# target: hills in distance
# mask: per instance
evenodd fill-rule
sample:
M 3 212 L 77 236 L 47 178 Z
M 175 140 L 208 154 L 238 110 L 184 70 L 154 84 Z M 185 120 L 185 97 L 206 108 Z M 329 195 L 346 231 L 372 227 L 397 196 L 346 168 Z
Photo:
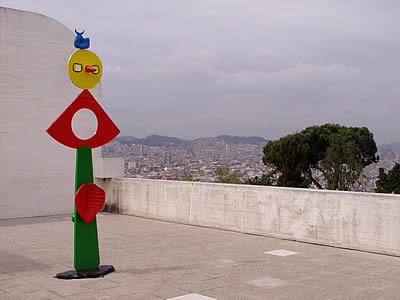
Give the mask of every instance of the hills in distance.
M 132 136 L 123 136 L 115 138 L 114 141 L 117 141 L 122 144 L 139 144 L 151 146 L 168 146 L 187 145 L 193 142 L 197 142 L 203 140 L 221 140 L 229 144 L 245 144 L 264 145 L 269 141 L 263 138 L 255 136 L 249 137 L 244 137 L 225 135 L 221 135 L 216 137 L 210 138 L 200 138 L 193 140 L 187 140 L 174 137 L 163 136 L 159 135 L 151 135 L 144 138 L 139 138 Z
M 151 146 L 167 146 L 188 145 L 193 142 L 200 142 L 201 140 L 208 141 L 217 140 L 221 140 L 229 144 L 246 144 L 261 145 L 265 145 L 269 140 L 256 136 L 247 137 L 243 137 L 227 135 L 222 135 L 214 137 L 199 138 L 192 140 L 181 139 L 176 137 L 172 137 L 153 134 L 143 138 L 139 138 L 132 136 L 121 136 L 114 139 L 116 141 L 122 144 L 139 144 Z M 400 142 L 394 142 L 396 143 L 389 144 L 377 145 L 379 153 L 391 151 L 395 153 L 400 153 Z

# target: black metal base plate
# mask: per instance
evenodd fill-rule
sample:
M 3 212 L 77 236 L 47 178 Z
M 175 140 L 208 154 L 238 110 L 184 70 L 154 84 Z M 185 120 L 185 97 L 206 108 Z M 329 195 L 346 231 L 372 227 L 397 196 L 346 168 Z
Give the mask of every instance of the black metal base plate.
M 57 273 L 55 277 L 59 279 L 76 279 L 95 278 L 102 277 L 107 274 L 112 272 L 116 269 L 111 265 L 102 265 L 95 269 L 81 271 L 73 270 L 68 271 L 61 273 Z

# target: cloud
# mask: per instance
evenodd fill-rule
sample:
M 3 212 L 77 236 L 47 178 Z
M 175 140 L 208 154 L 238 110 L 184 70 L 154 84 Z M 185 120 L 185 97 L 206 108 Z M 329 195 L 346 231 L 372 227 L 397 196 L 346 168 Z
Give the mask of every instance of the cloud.
M 207 73 L 214 72 L 217 59 L 215 52 L 203 49 L 193 49 L 187 48 L 185 49 L 177 49 L 173 54 L 169 55 L 164 58 L 159 66 L 161 70 L 177 73 L 206 72 Z
M 103 68 L 103 73 L 127 73 L 128 71 L 128 69 L 119 65 L 105 65 Z
M 252 88 L 287 87 L 292 87 L 308 85 L 313 85 L 314 87 L 317 82 L 319 83 L 324 82 L 325 84 L 341 82 L 346 82 L 360 76 L 360 71 L 355 68 L 343 65 L 334 64 L 325 66 L 308 64 L 301 64 L 276 72 L 266 72 L 251 70 L 241 70 L 231 74 L 227 74 L 216 81 L 218 85 L 230 88 Z
M 72 0 L 64 4 L 48 0 L 12 0 L 2 5 L 37 11 L 50 16 L 66 24 L 71 28 L 84 28 L 91 39 L 92 49 L 102 60 L 105 68 L 102 83 L 104 102 L 124 133 L 140 136 L 156 133 L 192 138 L 223 133 L 239 135 L 258 135 L 270 138 L 276 138 L 307 126 L 327 122 L 337 122 L 344 125 L 369 127 L 381 143 L 399 140 L 397 129 L 400 125 L 398 98 L 400 94 L 400 70 L 398 29 L 400 25 L 400 1 L 360 0 L 344 1 L 299 0 L 295 1 L 233 0 L 119 1 L 105 2 L 100 5 L 94 0 L 82 1 Z

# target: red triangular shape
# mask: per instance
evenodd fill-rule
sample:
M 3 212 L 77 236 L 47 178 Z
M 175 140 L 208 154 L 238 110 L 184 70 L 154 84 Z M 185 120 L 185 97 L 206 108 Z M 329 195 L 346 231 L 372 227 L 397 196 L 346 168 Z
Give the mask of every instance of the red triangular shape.
M 91 148 L 96 148 L 105 144 L 117 136 L 120 131 L 88 90 L 83 90 L 75 99 L 64 111 L 50 126 L 47 130 L 48 134 L 63 145 L 76 149 L 82 146 L 88 146 Z M 94 136 L 86 140 L 79 139 L 73 132 L 72 127 L 72 118 L 76 112 L 84 108 L 89 109 L 96 115 L 98 126 L 97 131 Z

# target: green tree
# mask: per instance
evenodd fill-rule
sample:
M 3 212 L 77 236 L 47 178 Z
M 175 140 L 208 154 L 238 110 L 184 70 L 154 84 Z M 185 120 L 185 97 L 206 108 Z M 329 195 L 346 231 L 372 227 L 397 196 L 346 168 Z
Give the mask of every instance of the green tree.
M 201 180 L 197 179 L 196 180 L 193 176 L 193 173 L 191 172 L 188 173 L 180 177 L 181 180 L 184 181 L 188 181 L 197 182 Z
M 218 167 L 217 170 L 217 176 L 215 182 L 218 183 L 238 184 L 242 184 L 243 183 L 241 179 L 239 174 L 237 172 L 233 172 L 229 167 Z
M 270 186 L 274 184 L 273 174 L 264 174 L 260 177 L 256 176 L 245 181 L 245 184 L 253 185 L 257 185 Z
M 307 167 L 308 161 L 307 155 L 309 150 L 309 147 L 305 141 L 303 136 L 298 134 L 294 134 L 286 136 L 275 142 L 270 141 L 265 147 L 263 161 L 267 165 L 273 165 L 281 174 L 277 181 L 277 185 L 281 186 L 298 187 L 308 187 L 310 184 L 310 180 L 304 175 L 304 171 Z
M 377 157 L 375 155 L 377 150 L 373 135 L 367 128 L 357 128 L 341 126 L 336 124 L 327 124 L 320 126 L 312 126 L 307 128 L 300 132 L 283 137 L 276 141 L 269 142 L 264 148 L 264 154 L 263 161 L 265 164 L 273 167 L 275 172 L 281 173 L 276 184 L 280 186 L 299 187 L 309 187 L 312 182 L 319 188 L 323 188 L 321 184 L 313 175 L 313 169 L 321 171 L 328 184 L 328 189 L 348 190 L 356 181 L 359 177 L 362 170 L 365 166 L 377 161 Z
M 394 167 L 386 174 L 386 173 L 383 168 L 379 168 L 379 174 L 378 179 L 376 182 L 376 192 L 381 193 L 391 193 L 400 194 L 400 164 L 396 163 Z
M 331 136 L 331 140 L 329 146 L 327 147 L 324 159 L 321 161 L 321 165 L 324 169 L 324 176 L 328 184 L 328 189 L 335 190 L 349 190 L 352 184 L 356 182 L 359 177 L 364 166 L 362 164 L 360 152 L 356 144 L 353 140 L 346 140 L 346 138 L 341 135 L 336 133 Z

